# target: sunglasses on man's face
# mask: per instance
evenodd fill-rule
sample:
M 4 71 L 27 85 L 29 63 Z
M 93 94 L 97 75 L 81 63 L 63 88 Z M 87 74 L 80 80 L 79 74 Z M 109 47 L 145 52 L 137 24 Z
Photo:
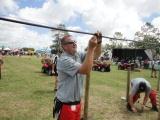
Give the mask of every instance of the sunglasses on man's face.
M 62 43 L 63 45 L 76 44 L 76 41 L 72 41 L 68 42 L 64 42 Z

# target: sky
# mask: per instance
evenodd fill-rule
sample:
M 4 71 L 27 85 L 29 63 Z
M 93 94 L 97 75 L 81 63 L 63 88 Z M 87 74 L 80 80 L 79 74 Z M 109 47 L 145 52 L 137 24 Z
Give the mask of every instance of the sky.
M 69 29 L 94 33 L 97 31 L 101 31 L 104 36 L 114 37 L 113 36 L 115 32 L 121 32 L 124 38 L 130 39 L 134 39 L 135 32 L 140 31 L 141 27 L 148 21 L 156 27 L 160 29 L 160 0 L 0 0 L 0 17 L 12 18 L 13 19 L 45 25 L 53 27 L 57 27 L 58 24 L 65 24 L 66 28 Z M 6 22 L 0 20 L 0 46 L 10 47 L 11 48 L 32 47 L 36 49 L 47 48 L 52 44 L 53 37 L 53 33 L 48 29 L 32 27 L 24 25 Z M 86 47 L 91 36 L 87 35 L 71 33 L 77 41 L 78 45 L 78 50 L 82 50 Z M 109 42 L 107 39 L 103 39 L 103 45 Z

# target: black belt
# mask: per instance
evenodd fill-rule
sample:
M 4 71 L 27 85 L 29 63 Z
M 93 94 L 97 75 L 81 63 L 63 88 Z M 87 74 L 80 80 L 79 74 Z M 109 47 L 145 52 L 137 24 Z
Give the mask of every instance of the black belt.
M 80 104 L 80 101 L 75 101 L 73 102 L 63 102 L 63 104 L 68 105 L 76 105 Z
M 80 101 L 68 102 L 62 102 L 60 100 L 56 98 L 55 97 L 55 101 L 61 102 L 62 103 L 62 104 L 69 105 L 75 105 L 80 104 Z
M 56 113 L 58 116 L 60 112 L 59 112 L 61 109 L 64 103 L 64 105 L 76 105 L 80 104 L 80 101 L 70 102 L 62 102 L 56 98 L 55 97 L 54 102 L 53 113 L 53 117 L 55 117 Z

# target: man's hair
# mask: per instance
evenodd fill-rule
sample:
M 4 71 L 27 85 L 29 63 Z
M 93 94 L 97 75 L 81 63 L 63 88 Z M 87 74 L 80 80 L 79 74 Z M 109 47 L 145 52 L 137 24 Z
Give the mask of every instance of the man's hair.
M 72 39 L 72 35 L 65 35 L 61 40 L 61 44 L 62 44 L 68 39 Z
M 139 92 L 145 92 L 147 87 L 145 82 L 140 82 L 139 85 Z

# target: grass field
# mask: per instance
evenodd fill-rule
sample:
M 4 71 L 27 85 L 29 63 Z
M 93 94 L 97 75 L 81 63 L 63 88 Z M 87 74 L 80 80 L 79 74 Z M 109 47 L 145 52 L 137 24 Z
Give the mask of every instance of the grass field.
M 41 66 L 40 59 L 35 57 L 4 57 L 5 63 L 2 69 L 2 78 L 0 81 L 0 120 L 53 120 L 52 115 L 52 111 L 54 92 L 53 93 L 54 85 L 54 77 L 48 76 L 41 73 Z M 90 87 L 89 106 L 89 116 L 88 120 L 157 120 L 158 113 L 150 111 L 146 108 L 143 113 L 134 113 L 127 111 L 125 105 L 125 101 L 121 100 L 122 96 L 126 97 L 126 89 L 127 73 L 126 71 L 118 70 L 116 66 L 112 66 L 111 72 L 95 72 L 95 71 L 91 73 Z M 156 89 L 157 85 L 157 79 L 150 78 L 150 70 L 143 70 L 140 72 L 131 72 L 131 78 L 139 77 L 143 77 L 150 81 L 153 88 Z M 140 104 L 136 103 L 136 107 L 140 108 Z

